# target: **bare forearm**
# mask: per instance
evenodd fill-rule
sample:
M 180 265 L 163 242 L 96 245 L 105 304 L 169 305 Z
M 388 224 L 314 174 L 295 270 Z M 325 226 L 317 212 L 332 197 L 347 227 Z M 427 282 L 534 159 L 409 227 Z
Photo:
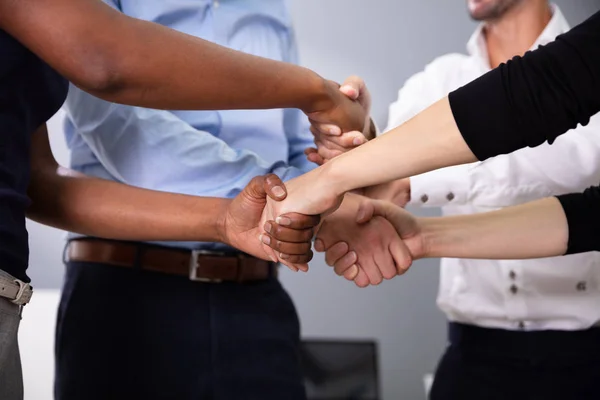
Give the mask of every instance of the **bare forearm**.
M 0 27 L 8 32 L 75 84 L 92 93 L 109 101 L 165 109 L 212 109 L 299 108 L 307 112 L 318 111 L 325 101 L 328 107 L 331 103 L 330 88 L 321 77 L 307 69 L 237 52 L 156 24 L 130 18 L 112 9 L 98 0 L 22 0 L 18 1 L 0 0 Z
M 454 121 L 447 97 L 427 109 L 402 125 L 375 139 L 359 147 L 332 160 L 323 166 L 326 178 L 335 184 L 339 192 L 344 192 L 412 176 L 443 167 L 476 161 L 475 157 L 463 139 Z M 366 164 L 370 168 L 363 168 Z
M 566 217 L 559 201 L 555 198 L 548 198 L 488 213 L 434 218 L 419 218 L 419 224 L 422 228 L 422 234 L 426 257 L 440 257 L 486 259 L 524 259 L 557 256 L 565 254 L 568 241 L 568 226 Z
M 126 240 L 158 241 L 162 240 L 223 242 L 220 226 L 222 214 L 231 200 L 214 198 L 204 198 L 152 191 L 85 176 L 67 169 L 60 168 L 54 172 L 33 172 L 29 193 L 33 203 L 28 212 L 28 217 L 41 223 L 62 229 L 92 236 Z

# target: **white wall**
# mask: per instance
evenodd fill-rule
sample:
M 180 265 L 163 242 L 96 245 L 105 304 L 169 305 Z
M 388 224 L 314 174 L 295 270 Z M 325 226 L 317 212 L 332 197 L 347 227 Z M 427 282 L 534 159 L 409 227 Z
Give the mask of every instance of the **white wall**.
M 380 125 L 385 126 L 388 105 L 395 97 L 398 89 L 407 78 L 437 56 L 450 51 L 462 51 L 474 25 L 467 18 L 463 1 L 423 0 L 419 1 L 367 0 L 291 0 L 302 62 L 329 78 L 340 81 L 350 74 L 358 74 L 365 78 L 374 95 L 374 115 Z M 333 275 L 318 256 L 309 274 L 295 274 L 283 270 L 282 280 L 291 293 L 300 312 L 304 336 L 316 337 L 375 338 L 380 342 L 383 393 L 386 400 L 423 398 L 422 374 L 432 370 L 444 346 L 445 322 L 434 302 L 438 279 L 437 260 L 418 261 L 406 276 L 366 290 L 360 290 Z M 29 222 L 31 253 L 30 273 L 37 288 L 59 288 L 62 277 L 61 257 L 63 242 L 61 232 Z M 600 7 L 598 0 L 563 0 L 558 2 L 571 23 L 577 23 Z M 58 120 L 51 121 L 51 143 L 58 161 L 68 164 L 68 155 Z M 47 397 L 28 397 L 28 400 L 45 400 L 51 398 L 49 392 Z M 26 374 L 30 358 L 24 357 Z M 43 334 L 52 335 L 53 331 L 49 329 Z

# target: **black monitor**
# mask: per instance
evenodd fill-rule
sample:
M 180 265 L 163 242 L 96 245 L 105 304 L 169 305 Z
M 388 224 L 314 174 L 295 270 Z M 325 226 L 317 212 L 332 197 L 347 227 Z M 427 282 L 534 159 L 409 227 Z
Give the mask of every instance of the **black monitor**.
M 302 343 L 301 357 L 308 400 L 381 400 L 379 391 L 378 358 L 377 345 L 375 341 L 305 339 Z

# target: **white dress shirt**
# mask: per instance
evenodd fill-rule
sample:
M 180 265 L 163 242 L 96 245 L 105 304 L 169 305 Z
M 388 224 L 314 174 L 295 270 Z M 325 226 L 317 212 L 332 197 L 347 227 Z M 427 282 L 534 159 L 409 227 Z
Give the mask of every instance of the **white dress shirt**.
M 600 322 L 600 253 L 595 252 L 567 256 L 533 260 L 486 260 L 442 259 L 438 304 L 450 320 L 479 326 L 518 330 L 574 330 L 588 328 Z M 501 156 L 481 162 L 434 171 L 411 178 L 411 206 L 441 206 L 445 215 L 480 213 L 553 195 L 581 191 L 600 182 L 600 119 L 597 114 L 587 125 L 558 138 L 553 145 L 545 144 L 534 149 L 524 149 L 509 155 Z M 399 125 L 447 94 L 490 70 L 484 37 L 480 25 L 467 44 L 468 55 L 449 54 L 436 59 L 421 72 L 411 77 L 400 91 L 398 100 L 390 106 L 388 130 Z M 558 7 L 553 6 L 553 17 L 532 48 L 550 42 L 558 35 L 567 31 L 569 27 Z

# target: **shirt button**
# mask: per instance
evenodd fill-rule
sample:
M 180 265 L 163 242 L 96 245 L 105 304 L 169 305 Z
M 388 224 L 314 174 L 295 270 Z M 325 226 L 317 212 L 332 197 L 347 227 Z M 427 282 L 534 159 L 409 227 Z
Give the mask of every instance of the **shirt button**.
M 511 285 L 510 290 L 512 294 L 517 294 L 518 290 L 518 288 L 515 284 Z
M 583 281 L 577 283 L 576 287 L 577 291 L 586 291 L 587 289 L 587 282 Z
M 421 199 L 422 203 L 426 203 L 428 200 L 429 199 L 427 195 L 425 194 L 421 196 Z
M 519 329 L 524 329 L 525 327 L 525 323 L 523 321 L 519 321 L 518 325 Z
M 218 8 L 220 4 L 219 1 L 220 0 L 215 0 L 213 3 L 214 8 Z
M 509 274 L 510 279 L 512 280 L 516 279 L 516 274 L 515 272 L 511 270 Z
M 455 197 L 455 195 L 454 194 L 450 192 L 451 193 L 448 193 L 446 197 L 448 201 L 452 201 Z

